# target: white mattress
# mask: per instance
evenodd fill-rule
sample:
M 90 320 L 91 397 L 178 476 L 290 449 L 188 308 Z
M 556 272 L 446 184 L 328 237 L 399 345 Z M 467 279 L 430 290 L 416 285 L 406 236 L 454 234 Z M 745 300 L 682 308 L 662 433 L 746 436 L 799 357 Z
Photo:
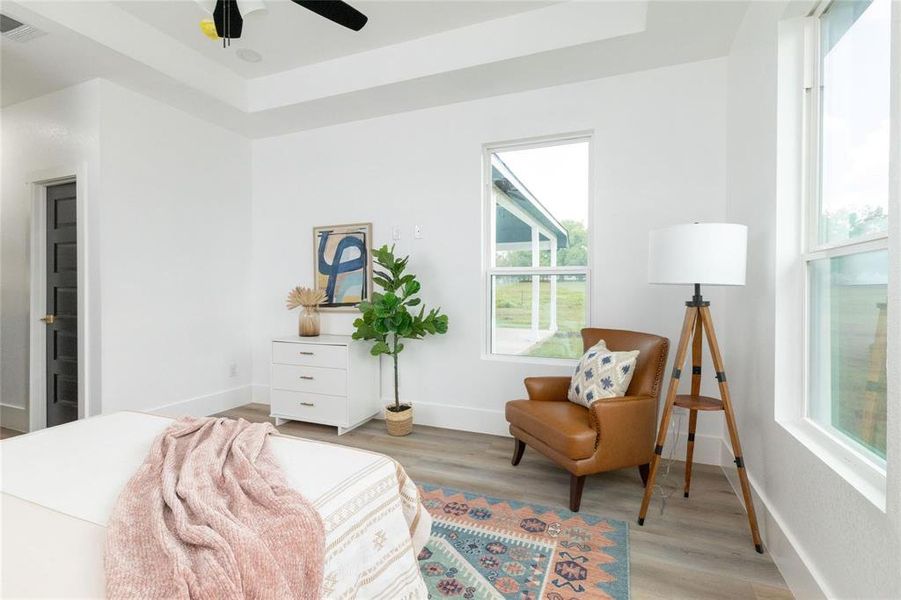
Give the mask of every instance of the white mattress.
M 102 556 L 105 527 L 119 493 L 146 456 L 153 440 L 172 420 L 149 414 L 124 412 L 78 421 L 0 442 L 0 490 L 2 494 L 2 597 L 99 597 L 103 595 L 103 573 Z M 428 536 L 431 520 L 419 504 L 415 488 L 394 460 L 379 454 L 288 436 L 273 436 L 270 443 L 290 484 L 314 503 L 326 524 L 327 548 L 324 591 L 326 598 L 426 597 L 415 555 Z M 393 508 L 376 523 L 355 523 L 354 518 L 369 503 L 387 501 Z M 381 537 L 378 552 L 366 544 L 352 543 L 367 535 L 370 528 Z M 408 501 L 412 489 L 415 506 Z

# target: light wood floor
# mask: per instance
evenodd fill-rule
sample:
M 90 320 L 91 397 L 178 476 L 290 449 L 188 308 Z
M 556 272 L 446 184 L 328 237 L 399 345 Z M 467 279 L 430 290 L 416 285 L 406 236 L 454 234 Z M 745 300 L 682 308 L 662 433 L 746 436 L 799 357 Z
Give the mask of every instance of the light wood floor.
M 0 440 L 16 436 L 21 434 L 21 432 L 1 427 L 0 428 Z
M 628 521 L 630 528 L 632 597 L 636 599 L 748 599 L 771 600 L 793 597 L 768 554 L 759 555 L 754 551 L 743 507 L 719 467 L 696 465 L 693 471 L 691 499 L 682 498 L 683 463 L 675 462 L 666 485 L 679 488 L 670 497 L 662 516 L 657 494 L 643 528 L 635 523 L 643 492 L 637 468 L 588 477 L 580 509 L 584 512 Z M 400 439 L 388 436 L 381 421 L 372 421 L 338 438 L 335 428 L 291 422 L 279 427 L 281 433 L 331 442 L 383 453 L 401 462 L 412 479 L 500 497 L 564 508 L 568 505 L 568 475 L 538 453 L 528 448 L 518 468 L 510 465 L 513 439 L 416 425 L 412 435 Z M 268 420 L 268 405 L 250 404 L 222 414 L 254 421 Z

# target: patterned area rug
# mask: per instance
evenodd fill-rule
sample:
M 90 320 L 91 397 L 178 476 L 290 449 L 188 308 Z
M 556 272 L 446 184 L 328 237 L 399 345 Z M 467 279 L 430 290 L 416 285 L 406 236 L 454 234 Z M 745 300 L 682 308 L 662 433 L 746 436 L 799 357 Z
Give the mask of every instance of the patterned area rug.
M 434 519 L 430 540 L 418 556 L 422 573 L 432 598 L 547 600 L 629 599 L 629 563 L 628 526 L 626 522 L 511 500 L 497 498 L 421 483 L 422 500 Z

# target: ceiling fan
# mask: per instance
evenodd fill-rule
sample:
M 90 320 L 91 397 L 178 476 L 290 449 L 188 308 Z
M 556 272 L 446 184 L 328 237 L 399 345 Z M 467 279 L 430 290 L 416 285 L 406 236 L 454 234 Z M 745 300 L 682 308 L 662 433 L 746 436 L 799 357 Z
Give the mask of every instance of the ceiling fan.
M 244 17 L 252 13 L 266 8 L 261 0 L 196 0 L 212 16 L 216 35 L 223 40 L 223 46 L 230 44 L 231 39 L 240 38 L 242 34 Z M 366 24 L 369 18 L 348 4 L 340 0 L 291 0 L 296 4 L 338 24 L 354 31 L 360 31 Z

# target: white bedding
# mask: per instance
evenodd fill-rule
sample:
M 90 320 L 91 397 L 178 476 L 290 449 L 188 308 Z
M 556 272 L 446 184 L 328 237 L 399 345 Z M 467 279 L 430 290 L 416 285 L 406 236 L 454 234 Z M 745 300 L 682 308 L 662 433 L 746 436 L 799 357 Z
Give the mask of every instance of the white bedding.
M 2 570 L 1 597 L 102 597 L 104 589 L 102 555 L 106 523 L 119 493 L 146 456 L 153 439 L 167 426 L 171 419 L 140 413 L 119 413 L 83 420 L 0 442 L 2 506 Z M 326 526 L 326 553 L 323 592 L 325 598 L 395 599 L 427 597 L 415 556 L 429 536 L 431 518 L 421 505 L 416 487 L 397 463 L 384 455 L 287 436 L 272 436 L 272 447 L 290 484 L 311 500 L 319 511 Z

